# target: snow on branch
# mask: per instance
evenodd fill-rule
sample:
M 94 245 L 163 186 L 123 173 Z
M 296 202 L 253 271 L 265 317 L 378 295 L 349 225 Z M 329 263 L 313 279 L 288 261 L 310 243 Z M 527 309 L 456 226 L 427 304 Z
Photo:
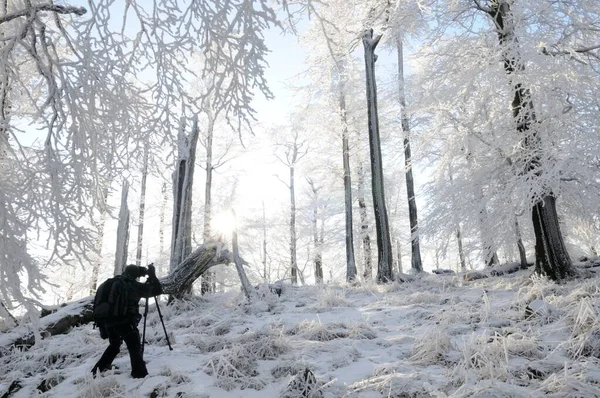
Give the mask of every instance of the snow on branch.
M 39 4 L 37 5 L 32 5 L 24 9 L 13 12 L 0 17 L 0 24 L 10 21 L 16 18 L 27 16 L 30 17 L 36 13 L 45 11 L 54 12 L 60 14 L 74 14 L 79 16 L 83 15 L 88 11 L 82 7 L 66 6 L 51 4 Z

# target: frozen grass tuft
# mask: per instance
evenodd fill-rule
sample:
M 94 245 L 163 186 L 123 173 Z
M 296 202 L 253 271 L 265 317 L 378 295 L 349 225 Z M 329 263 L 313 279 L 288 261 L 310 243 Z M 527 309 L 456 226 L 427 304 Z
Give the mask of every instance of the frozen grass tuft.
M 348 337 L 348 332 L 343 324 L 337 324 L 323 325 L 321 322 L 304 320 L 287 332 L 288 334 L 297 335 L 307 340 L 324 342 L 333 340 L 339 338 L 343 338 Z
M 126 386 L 120 383 L 113 377 L 101 377 L 95 378 L 90 374 L 85 376 L 78 390 L 78 397 L 83 398 L 102 398 L 106 397 L 115 398 L 128 398 Z
M 413 363 L 422 365 L 443 364 L 446 362 L 446 354 L 453 346 L 450 337 L 444 328 L 436 328 L 429 330 L 415 341 L 410 359 Z
M 362 322 L 358 322 L 350 325 L 349 330 L 348 337 L 353 339 L 366 340 L 371 340 L 377 338 L 377 334 L 372 327 L 367 324 Z
M 186 374 L 182 371 L 176 370 L 170 367 L 163 367 L 159 375 L 162 375 L 168 377 L 170 382 L 175 385 L 183 384 L 191 382 L 191 378 Z
M 331 287 L 323 287 L 320 292 L 317 296 L 317 300 L 315 304 L 311 306 L 311 310 L 316 310 L 317 312 L 321 312 L 326 311 L 332 308 L 341 307 L 349 307 L 354 306 L 346 299 L 346 294 L 344 289 Z
M 431 384 L 427 374 L 420 375 L 413 373 L 408 373 L 392 372 L 385 374 L 375 375 L 371 377 L 352 384 L 348 388 L 348 394 L 343 396 L 352 396 L 359 393 L 369 391 L 376 391 L 386 398 L 410 398 L 445 397 L 446 395 L 436 390 Z
M 258 375 L 256 358 L 242 345 L 234 345 L 232 348 L 221 354 L 215 356 L 208 361 L 204 368 L 206 373 L 212 375 L 215 379 L 215 385 L 229 391 L 238 387 L 243 388 L 251 388 L 259 390 L 265 386 L 265 382 L 254 377 Z
M 557 398 L 562 397 L 600 397 L 600 390 L 597 383 L 586 383 L 586 372 L 585 365 L 582 366 L 566 367 L 563 371 L 557 372 L 553 374 L 542 382 L 541 387 L 544 396 Z
M 462 357 L 454 370 L 453 375 L 457 384 L 464 384 L 471 375 L 476 375 L 478 380 L 489 379 L 495 379 L 503 381 L 507 380 L 509 376 L 508 363 L 508 352 L 498 335 L 492 336 L 485 334 L 476 335 L 472 334 L 470 338 L 466 341 L 461 349 Z

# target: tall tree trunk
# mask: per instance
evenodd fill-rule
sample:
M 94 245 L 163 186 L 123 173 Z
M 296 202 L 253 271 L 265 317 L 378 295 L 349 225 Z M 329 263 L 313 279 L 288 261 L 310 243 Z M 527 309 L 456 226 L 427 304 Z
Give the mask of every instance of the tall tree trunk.
M 460 225 L 461 224 L 457 225 L 456 234 L 456 235 L 458 246 L 458 250 L 460 262 L 461 271 L 466 271 L 466 263 L 464 251 L 463 249 L 462 232 Z
M 233 258 L 240 281 L 244 292 L 247 299 L 251 298 L 254 292 L 243 267 L 243 262 L 239 255 L 238 239 L 237 228 L 237 222 L 234 223 L 235 226 L 232 232 L 232 240 Z M 232 209 L 232 214 L 235 220 L 236 218 L 235 212 Z
M 323 284 L 322 252 L 322 238 L 319 237 L 318 218 L 319 196 L 318 194 L 319 188 L 316 187 L 311 179 L 307 179 L 310 186 L 313 196 L 312 200 L 313 204 L 313 210 L 311 223 L 312 225 L 313 239 L 314 249 L 314 258 L 313 256 L 315 271 L 315 282 L 318 284 Z
M 185 132 L 185 122 L 182 116 L 178 140 L 179 146 L 177 165 L 176 169 L 173 175 L 174 205 L 172 229 L 171 256 L 170 267 L 172 271 L 177 266 L 191 253 L 191 218 L 193 178 L 195 162 L 195 154 L 199 133 L 197 117 L 194 117 L 191 131 L 188 136 Z
M 205 150 L 206 148 L 206 158 L 205 169 L 206 173 L 205 192 L 204 221 L 204 228 L 203 235 L 204 241 L 210 241 L 212 233 L 211 231 L 212 213 L 212 181 L 214 165 L 213 164 L 213 146 L 214 128 L 215 120 L 214 115 L 210 107 L 206 107 L 206 113 L 208 117 L 208 123 Z M 210 292 L 214 292 L 213 285 L 215 282 L 214 268 L 207 271 L 205 275 L 202 276 L 201 283 L 201 294 L 203 295 Z
M 520 258 L 520 265 L 522 269 L 526 269 L 528 267 L 525 247 L 522 240 L 520 229 L 517 217 L 515 215 L 515 219 L 514 223 L 515 227 L 515 232 L 516 240 Z
M 514 89 L 514 96 L 511 106 L 517 132 L 523 137 L 523 149 L 531 154 L 527 160 L 523 173 L 539 175 L 541 168 L 541 157 L 542 145 L 541 138 L 532 124 L 536 122 L 536 116 L 530 90 L 517 80 L 515 73 L 525 71 L 525 65 L 518 51 L 518 42 L 515 31 L 514 18 L 510 9 L 510 3 L 505 0 L 500 0 L 496 2 L 490 2 L 488 13 L 495 25 L 500 45 L 503 51 L 504 68 Z M 556 200 L 553 192 L 548 190 L 542 198 L 533 204 L 531 214 L 536 240 L 536 272 L 547 276 L 553 280 L 558 281 L 576 274 L 564 242 L 560 229 L 556 206 Z
M 358 166 L 358 187 L 357 191 L 358 193 L 357 197 L 359 208 L 360 221 L 361 225 L 360 234 L 362 243 L 363 251 L 364 268 L 363 277 L 366 280 L 372 280 L 372 257 L 371 242 L 369 232 L 367 206 L 365 196 L 365 182 L 363 161 L 359 159 Z
M 479 217 L 481 240 L 483 256 L 486 267 L 491 267 L 495 265 L 499 264 L 497 253 L 493 240 L 492 235 L 489 230 L 488 223 L 489 217 L 486 206 L 483 193 L 481 187 L 480 188 L 481 196 L 480 194 L 481 202 L 482 207 L 479 213 Z
M 120 275 L 127 264 L 129 233 L 129 228 L 130 212 L 127 203 L 129 186 L 126 180 L 123 183 L 117 233 L 116 252 L 115 254 L 114 275 Z
M 378 267 L 377 282 L 388 282 L 393 280 L 392 269 L 392 251 L 384 191 L 383 169 L 379 131 L 377 105 L 377 93 L 375 75 L 375 62 L 377 57 L 374 53 L 376 47 L 382 35 L 373 38 L 373 30 L 369 29 L 364 34 L 362 39 L 365 52 L 366 80 L 369 136 L 372 177 L 372 189 L 376 228 L 378 251 Z
M 104 182 L 102 189 L 102 195 L 103 201 L 100 210 L 100 220 L 98 226 L 98 233 L 96 239 L 95 246 L 97 258 L 92 265 L 92 273 L 90 283 L 90 295 L 95 293 L 97 286 L 100 268 L 102 264 L 102 253 L 104 233 L 108 212 L 106 206 L 108 199 L 110 184 L 112 180 L 112 173 L 109 172 L 108 177 Z
M 140 266 L 142 261 L 143 237 L 145 210 L 146 187 L 148 171 L 149 155 L 149 143 L 150 142 L 146 141 L 144 147 L 144 152 L 143 165 L 141 185 L 140 200 L 138 223 L 137 249 L 136 252 L 136 265 Z
M 406 100 L 403 61 L 403 44 L 402 39 L 399 35 L 396 40 L 398 59 L 399 98 L 401 110 L 401 122 L 404 138 L 405 170 L 405 175 L 409 213 L 409 218 L 411 234 L 411 250 L 412 254 L 411 261 L 411 266 L 414 272 L 422 272 L 423 268 L 420 251 L 419 238 L 418 217 L 412 169 L 412 160 L 410 140 L 410 131 L 409 120 L 406 108 Z
M 164 253 L 164 241 L 165 227 L 166 207 L 168 199 L 167 185 L 164 181 L 161 189 L 162 199 L 159 220 L 159 249 L 160 257 L 162 260 Z M 165 271 L 164 266 L 164 261 L 161 261 L 159 265 L 159 274 L 163 275 Z
M 290 249 L 291 283 L 296 286 L 298 282 L 297 249 L 296 224 L 295 185 L 295 171 L 293 163 L 289 168 L 289 179 L 290 201 L 290 221 L 289 225 L 290 231 Z M 296 156 L 298 147 L 294 146 L 294 159 Z
M 262 226 L 263 230 L 262 255 L 263 275 L 265 283 L 270 283 L 270 273 L 267 266 L 267 232 L 266 217 L 265 204 L 262 200 Z
M 346 103 L 343 83 L 341 84 L 339 96 L 340 115 L 342 126 L 342 139 L 343 159 L 344 181 L 345 203 L 345 226 L 346 248 L 346 280 L 350 282 L 356 279 L 357 270 L 355 261 L 353 231 L 352 193 L 349 146 L 346 110 Z M 341 75 L 340 79 L 345 78 Z
M 398 269 L 398 273 L 400 274 L 404 273 L 403 272 L 402 255 L 400 239 L 397 238 L 396 241 L 396 249 L 397 259 Z

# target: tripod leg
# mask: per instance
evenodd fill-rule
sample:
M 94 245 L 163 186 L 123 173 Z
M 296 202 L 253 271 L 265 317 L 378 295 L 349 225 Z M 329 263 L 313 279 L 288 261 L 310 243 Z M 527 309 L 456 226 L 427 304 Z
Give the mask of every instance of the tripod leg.
M 169 339 L 164 322 L 161 311 L 159 305 L 158 300 L 156 296 L 154 296 L 156 305 L 161 322 L 169 348 L 171 351 L 173 350 L 171 345 Z
M 148 315 L 149 298 L 146 298 L 145 301 L 145 308 L 143 317 L 144 317 L 143 331 L 142 338 L 142 342 L 141 351 L 143 357 L 145 342 L 146 327 L 147 313 Z

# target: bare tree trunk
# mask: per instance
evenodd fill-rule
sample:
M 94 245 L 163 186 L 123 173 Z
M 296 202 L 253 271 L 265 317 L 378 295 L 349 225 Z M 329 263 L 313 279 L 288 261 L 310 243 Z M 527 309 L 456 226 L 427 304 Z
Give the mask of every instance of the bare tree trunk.
M 185 123 L 182 117 L 179 135 L 179 152 L 176 169 L 173 176 L 174 192 L 173 231 L 172 234 L 170 270 L 172 270 L 188 256 L 191 250 L 191 219 L 193 178 L 195 162 L 195 154 L 199 133 L 197 116 L 193 118 L 192 131 L 188 136 L 185 132 Z
M 458 225 L 456 231 L 456 236 L 458 245 L 458 249 L 460 262 L 461 271 L 466 271 L 466 264 L 464 252 L 463 248 L 462 233 L 460 225 Z
M 149 155 L 149 143 L 150 142 L 146 141 L 144 147 L 144 152 L 142 176 L 141 185 L 140 200 L 140 204 L 138 222 L 137 251 L 136 249 L 136 265 L 140 266 L 142 261 L 143 237 L 145 210 L 146 187 L 148 171 Z
M 542 166 L 540 153 L 543 147 L 540 137 L 536 130 L 531 128 L 532 124 L 536 122 L 536 114 L 530 91 L 520 82 L 516 81 L 515 72 L 521 72 L 525 70 L 525 65 L 518 51 L 518 42 L 515 31 L 514 18 L 510 9 L 510 3 L 504 0 L 489 3 L 490 9 L 486 10 L 488 14 L 494 22 L 498 36 L 499 44 L 503 51 L 504 68 L 514 89 L 514 96 L 511 107 L 516 124 L 516 129 L 523 137 L 523 149 L 531 153 L 522 172 L 531 174 L 539 175 Z M 560 227 L 556 207 L 556 201 L 553 191 L 548 191 L 542 199 L 533 204 L 531 215 L 536 239 L 536 272 L 547 276 L 553 280 L 558 281 L 577 274 L 566 249 Z
M 319 196 L 319 188 L 316 187 L 312 179 L 306 178 L 309 184 L 312 192 L 312 198 L 313 210 L 311 224 L 312 222 L 313 242 L 315 250 L 313 260 L 314 260 L 315 274 L 315 280 L 318 285 L 323 283 L 322 253 L 322 237 L 319 237 L 318 218 Z
M 520 258 L 520 265 L 522 269 L 524 269 L 528 268 L 526 253 L 525 247 L 522 240 L 520 229 L 517 217 L 515 215 L 515 222 L 514 220 L 515 230 L 516 240 Z
M 237 221 L 234 228 L 232 232 L 232 238 L 233 258 L 240 281 L 245 295 L 250 300 L 253 294 L 253 290 L 243 267 L 243 262 L 239 255 L 238 241 L 237 226 Z M 232 210 L 233 217 L 236 218 L 234 210 Z
M 296 286 L 298 282 L 297 249 L 296 224 L 295 185 L 294 166 L 289 166 L 289 172 L 290 208 L 290 221 L 289 225 L 290 231 L 290 243 L 291 277 L 291 283 Z M 297 153 L 296 147 L 294 147 L 294 152 Z
M 163 258 L 164 252 L 164 245 L 165 223 L 166 206 L 168 200 L 167 183 L 164 181 L 161 189 L 162 199 L 160 211 L 159 222 L 159 249 L 160 257 Z M 159 266 L 159 274 L 163 274 L 165 271 L 164 266 L 162 260 Z
M 397 237 L 396 241 L 397 261 L 398 266 L 398 270 L 399 274 L 402 274 L 403 273 L 402 254 L 400 241 Z
M 487 267 L 492 267 L 495 265 L 499 264 L 499 262 L 495 246 L 488 227 L 488 222 L 489 217 L 483 196 L 483 193 L 481 193 L 481 206 L 483 206 L 479 213 L 479 220 L 480 226 L 481 240 L 484 262 Z
M 270 283 L 270 271 L 267 266 L 267 234 L 266 217 L 265 204 L 262 200 L 262 227 L 263 231 L 262 254 L 263 276 L 265 283 Z
M 127 203 L 129 184 L 124 180 L 122 189 L 121 202 L 119 216 L 119 221 L 117 231 L 117 239 L 114 270 L 114 275 L 120 275 L 127 264 L 129 232 L 129 226 L 130 214 Z
M 359 160 L 358 173 L 358 200 L 361 228 L 360 232 L 363 250 L 364 268 L 363 276 L 366 281 L 372 279 L 372 257 L 371 242 L 369 234 L 369 230 L 367 208 L 365 196 L 365 187 L 364 168 L 362 160 Z
M 423 272 L 419 241 L 418 217 L 412 169 L 412 160 L 410 140 L 410 131 L 409 120 L 406 108 L 406 102 L 403 61 L 403 42 L 399 35 L 396 40 L 398 59 L 399 98 L 401 109 L 401 123 L 404 136 L 405 170 L 405 175 L 409 213 L 409 218 L 411 234 L 411 252 L 412 250 L 411 265 L 414 272 Z
M 369 137 L 371 159 L 372 181 L 372 189 L 376 227 L 378 251 L 378 267 L 377 282 L 388 282 L 393 280 L 392 269 L 392 253 L 389 228 L 384 191 L 383 171 L 379 131 L 377 105 L 377 93 L 375 75 L 375 65 L 376 57 L 374 51 L 382 35 L 373 38 L 373 30 L 369 29 L 364 34 L 362 39 L 365 51 L 366 80 L 368 115 Z
M 100 209 L 100 221 L 98 225 L 98 234 L 97 234 L 95 246 L 97 258 L 92 265 L 92 272 L 90 284 L 90 289 L 89 293 L 93 295 L 97 288 L 97 286 L 99 273 L 102 262 L 102 252 L 105 226 L 108 212 L 107 213 L 106 204 L 108 199 L 110 182 L 112 179 L 110 173 L 106 181 L 102 193 L 103 203 Z
M 215 119 L 212 110 L 207 106 L 205 110 L 208 117 L 208 122 L 205 146 L 206 152 L 206 158 L 205 169 L 206 173 L 205 194 L 204 219 L 204 231 L 203 233 L 204 241 L 210 240 L 212 234 L 211 230 L 212 214 L 212 181 L 214 165 L 213 164 L 213 143 Z M 201 294 L 203 295 L 210 292 L 214 292 L 213 285 L 216 281 L 215 280 L 214 270 L 209 270 L 206 274 L 202 276 L 201 285 Z
M 357 270 L 355 260 L 354 248 L 353 229 L 352 198 L 351 174 L 349 156 L 349 147 L 345 97 L 344 88 L 343 83 L 340 88 L 339 99 L 341 123 L 342 123 L 342 140 L 343 158 L 344 180 L 345 204 L 345 226 L 346 248 L 346 281 L 351 282 L 356 279 Z

